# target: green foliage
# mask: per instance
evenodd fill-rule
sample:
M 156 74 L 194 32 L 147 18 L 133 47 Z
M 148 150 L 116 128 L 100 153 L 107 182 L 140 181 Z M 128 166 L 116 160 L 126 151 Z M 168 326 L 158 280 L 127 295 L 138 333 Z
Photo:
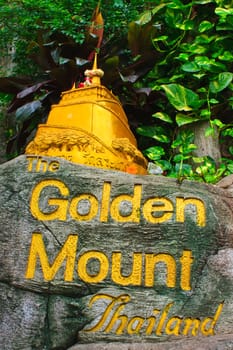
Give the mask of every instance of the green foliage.
M 0 97 L 1 105 L 3 106 L 7 106 L 10 102 L 12 98 L 13 97 L 9 94 L 3 93 L 0 92 Z
M 47 3 L 47 9 L 44 1 L 40 1 L 35 5 L 32 17 L 21 17 L 24 12 L 32 9 L 32 2 L 28 0 L 21 2 L 14 1 L 4 7 L 8 9 L 22 6 L 22 13 L 19 19 L 27 22 L 27 28 L 31 29 L 30 39 L 27 43 L 27 50 L 22 57 L 27 57 L 33 64 L 29 65 L 24 61 L 24 70 L 19 63 L 14 71 L 20 70 L 22 74 L 27 71 L 27 78 L 9 77 L 0 77 L 0 90 L 6 93 L 11 93 L 15 96 L 8 109 L 9 114 L 14 113 L 15 123 L 14 135 L 8 142 L 7 152 L 10 157 L 22 152 L 29 137 L 34 128 L 46 118 L 52 104 L 57 103 L 60 97 L 61 92 L 71 88 L 74 83 L 78 84 L 83 78 L 83 72 L 93 64 L 88 59 L 91 52 L 95 49 L 98 39 L 97 37 L 89 33 L 88 26 L 90 24 L 91 12 L 88 17 L 84 17 L 85 27 L 82 40 L 72 37 L 72 33 L 68 31 L 69 36 L 57 26 L 53 25 L 49 22 L 39 21 L 37 26 L 33 17 L 37 14 L 51 20 L 59 19 L 58 13 L 63 15 L 63 11 L 59 10 L 58 3 Z M 118 36 L 117 31 L 124 28 L 126 23 L 119 25 L 119 13 L 125 9 L 124 16 L 133 5 L 127 5 L 123 2 L 116 1 L 114 7 L 111 11 L 116 10 L 109 20 L 118 19 L 118 28 L 116 29 L 114 24 L 105 37 L 98 60 L 100 66 L 104 68 L 105 74 L 103 81 L 110 88 L 115 85 L 114 92 L 118 95 L 124 95 L 123 90 L 127 87 L 128 83 L 146 72 L 141 69 L 141 58 L 134 63 L 126 47 L 122 47 L 121 36 L 125 35 L 125 44 L 127 33 Z M 29 34 L 26 30 L 21 36 L 24 41 Z M 52 13 L 58 12 L 54 17 L 47 13 L 53 7 Z M 71 11 L 62 0 L 61 3 L 67 11 Z M 83 7 L 80 11 L 79 16 L 83 15 Z M 109 4 L 104 11 L 110 11 Z M 81 6 L 84 2 L 80 1 L 77 5 Z M 32 38 L 35 30 L 36 38 Z M 105 29 L 108 28 L 109 24 L 106 24 Z M 134 71 L 132 75 L 132 65 Z
M 176 138 L 170 143 L 169 151 L 165 151 L 164 147 L 158 146 L 150 147 L 144 151 L 145 156 L 154 162 L 157 166 L 161 168 L 161 172 L 167 176 L 177 178 L 180 182 L 184 179 L 207 182 L 208 183 L 216 183 L 223 177 L 233 173 L 233 160 L 228 158 L 222 158 L 221 164 L 217 166 L 214 160 L 207 156 L 201 157 L 194 157 L 193 152 L 197 147 L 194 143 L 194 133 L 187 129 L 185 130 L 179 130 Z M 226 135 L 233 135 L 233 127 L 225 128 Z M 233 154 L 233 147 L 231 146 L 229 150 L 232 156 Z
M 157 100 L 153 102 L 154 115 L 154 123 L 146 126 L 138 126 L 138 134 L 153 138 L 157 142 L 150 142 L 149 146 L 144 152 L 146 156 L 157 164 L 168 176 L 191 179 L 215 183 L 223 176 L 232 173 L 232 145 L 228 149 L 228 158 L 222 158 L 219 166 L 207 156 L 197 159 L 202 164 L 196 165 L 197 158 L 192 154 L 195 148 L 194 142 L 193 125 L 205 120 L 209 121 L 209 126 L 206 130 L 205 137 L 216 137 L 216 127 L 222 144 L 227 136 L 232 137 L 232 94 L 233 86 L 232 82 L 233 74 L 232 70 L 233 44 L 233 13 L 230 1 L 199 1 L 187 2 L 178 0 L 174 1 L 163 0 L 162 3 L 156 1 L 157 5 L 149 12 L 145 13 L 141 16 L 144 25 L 150 22 L 158 29 L 152 40 L 157 55 L 155 65 L 137 86 L 141 87 L 145 84 L 157 92 Z M 159 128 L 166 130 L 166 148 L 164 144 L 163 133 Z M 149 133 L 158 130 L 159 135 Z
M 81 44 L 85 38 L 87 30 L 91 23 L 92 14 L 97 5 L 98 0 L 59 0 L 55 1 L 49 0 L 0 0 L 0 49 L 7 51 L 13 44 L 15 51 L 14 60 L 17 64 L 15 67 L 15 74 L 24 74 L 28 75 L 29 71 L 33 77 L 37 72 L 36 68 L 32 61 L 28 58 L 32 50 L 36 49 L 38 42 L 45 40 L 45 36 L 51 37 L 52 34 L 60 33 L 77 43 Z M 137 16 L 144 5 L 144 1 L 140 0 L 134 0 L 129 2 L 121 0 L 117 0 L 109 2 L 108 0 L 102 0 L 101 5 L 103 16 L 105 20 L 105 40 L 113 40 L 117 37 L 120 41 L 127 33 L 128 23 Z

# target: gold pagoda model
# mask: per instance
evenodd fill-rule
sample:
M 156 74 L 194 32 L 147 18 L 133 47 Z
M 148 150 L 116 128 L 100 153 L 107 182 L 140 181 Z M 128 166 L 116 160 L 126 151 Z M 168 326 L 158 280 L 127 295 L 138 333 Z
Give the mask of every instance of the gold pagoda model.
M 39 125 L 35 138 L 28 144 L 25 154 L 64 158 L 75 163 L 106 169 L 118 170 L 134 174 L 147 174 L 147 162 L 140 151 L 137 148 L 136 140 L 129 127 L 127 118 L 119 101 L 105 86 L 101 85 L 100 79 L 103 75 L 103 71 L 97 68 L 97 60 L 95 55 L 93 70 L 85 70 L 86 81 L 80 84 L 78 88 L 73 87 L 72 89 L 62 93 L 60 102 L 52 107 L 48 117 L 47 123 Z

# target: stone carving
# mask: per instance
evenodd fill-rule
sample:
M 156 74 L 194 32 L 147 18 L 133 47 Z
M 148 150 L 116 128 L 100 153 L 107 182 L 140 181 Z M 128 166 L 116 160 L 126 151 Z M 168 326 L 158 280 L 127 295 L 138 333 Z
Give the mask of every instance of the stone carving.
M 71 154 L 75 151 L 78 152 L 86 152 L 105 153 L 104 148 L 101 144 L 101 141 L 98 142 L 94 137 L 81 129 L 79 131 L 78 129 L 74 130 L 70 129 L 66 130 L 66 133 L 62 130 L 58 128 L 57 129 L 53 128 L 53 130 L 50 129 L 45 131 L 43 134 L 39 134 L 34 140 L 30 142 L 26 149 L 27 154 L 43 155 L 50 156 L 54 154 L 55 151 L 59 156 L 59 152 L 67 152 Z
M 0 214 L 1 267 L 0 294 L 0 348 L 6 350 L 32 350 L 103 349 L 140 349 L 161 349 L 231 349 L 233 343 L 232 324 L 233 302 L 233 199 L 230 191 L 215 186 L 186 181 L 180 182 L 160 176 L 134 176 L 120 172 L 113 172 L 72 163 L 60 158 L 27 155 L 19 157 L 0 166 L 1 209 Z
M 131 144 L 127 138 L 119 138 L 112 141 L 112 147 L 110 147 L 105 144 L 97 137 L 81 129 L 66 129 L 65 134 L 63 129 L 59 128 L 48 128 L 45 126 L 40 126 L 40 129 L 44 128 L 44 131 L 39 133 L 29 144 L 26 149 L 26 153 L 30 155 L 37 155 L 52 156 L 55 154 L 68 160 L 76 162 L 80 160 L 82 163 L 104 168 L 109 168 L 123 171 L 128 169 L 128 172 L 137 173 L 139 168 L 145 169 L 147 164 L 144 158 L 134 145 Z M 135 164 L 135 168 L 131 166 Z
M 147 165 L 147 163 L 141 153 L 133 144 L 131 144 L 127 138 L 117 138 L 112 141 L 112 148 L 121 154 L 125 155 L 125 156 L 128 161 L 137 163 L 144 167 L 148 166 Z

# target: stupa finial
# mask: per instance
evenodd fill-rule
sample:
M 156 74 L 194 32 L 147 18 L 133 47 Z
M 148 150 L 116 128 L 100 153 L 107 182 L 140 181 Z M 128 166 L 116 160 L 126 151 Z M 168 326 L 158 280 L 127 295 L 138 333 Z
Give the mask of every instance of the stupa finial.
M 101 85 L 101 78 L 104 74 L 103 70 L 99 69 L 97 63 L 97 52 L 95 52 L 94 60 L 92 69 L 90 70 L 86 70 L 84 73 L 87 78 L 87 84 L 89 80 L 90 82 L 90 84 L 99 85 Z

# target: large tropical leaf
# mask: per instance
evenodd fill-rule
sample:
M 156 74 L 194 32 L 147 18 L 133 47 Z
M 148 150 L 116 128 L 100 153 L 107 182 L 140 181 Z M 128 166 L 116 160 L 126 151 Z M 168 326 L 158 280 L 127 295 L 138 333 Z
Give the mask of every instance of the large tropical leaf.
M 194 116 L 186 115 L 181 113 L 177 113 L 176 117 L 176 121 L 179 127 L 184 125 L 189 124 L 196 122 L 200 120 L 201 119 Z
M 32 81 L 28 78 L 23 79 L 15 77 L 0 77 L 0 91 L 4 93 L 11 94 L 16 94 L 27 87 L 31 82 Z
M 46 80 L 48 81 L 41 82 L 26 88 L 19 92 L 13 100 L 8 107 L 7 112 L 10 113 L 14 112 L 16 110 L 23 105 L 27 103 L 28 103 L 34 99 L 34 94 L 36 93 L 40 93 L 41 88 L 42 89 L 47 90 L 51 89 L 51 86 L 48 84 L 52 82 L 50 81 Z
M 163 147 L 159 146 L 148 147 L 144 152 L 143 151 L 144 155 L 145 155 L 150 159 L 155 161 L 160 159 L 161 157 L 161 156 L 165 155 L 165 149 L 164 151 Z
M 214 93 L 217 93 L 223 90 L 231 83 L 233 78 L 233 74 L 230 72 L 223 72 L 218 75 L 217 79 L 210 82 L 210 91 Z
M 137 133 L 143 136 L 150 137 L 156 140 L 164 143 L 168 143 L 170 142 L 170 138 L 169 131 L 165 128 L 161 126 L 142 126 L 137 128 Z
M 165 122 L 169 123 L 173 123 L 173 121 L 171 117 L 166 113 L 162 112 L 158 112 L 154 114 L 153 113 L 152 117 L 162 120 Z
M 142 25 L 137 22 L 132 22 L 129 24 L 128 39 L 128 44 L 133 56 L 142 55 L 146 52 L 151 51 L 153 46 L 152 44 L 152 40 L 155 35 L 156 31 L 156 28 L 151 24 L 153 23 L 147 23 L 143 25 Z
M 177 110 L 182 111 L 191 111 L 191 110 L 199 108 L 202 104 L 202 102 L 197 94 L 191 90 L 186 88 L 183 86 L 179 84 L 166 84 L 168 85 L 163 85 L 161 86 L 163 90 L 164 90 L 169 101 Z
M 50 48 L 45 45 L 42 45 L 38 43 L 35 43 L 36 46 L 37 44 L 37 49 L 36 51 L 31 53 L 30 56 L 31 59 L 44 70 L 48 71 L 56 67 L 57 65 L 57 64 L 52 56 L 52 53 Z
M 52 81 L 50 80 L 46 80 L 48 81 L 45 81 L 38 83 L 23 90 L 18 93 L 17 96 L 18 99 L 22 99 L 27 97 L 37 92 L 42 88 L 46 88 L 46 85 Z
M 40 101 L 38 100 L 28 103 L 17 109 L 16 114 L 16 121 L 18 122 L 22 122 L 26 120 L 31 117 L 34 113 L 40 109 L 42 105 Z

